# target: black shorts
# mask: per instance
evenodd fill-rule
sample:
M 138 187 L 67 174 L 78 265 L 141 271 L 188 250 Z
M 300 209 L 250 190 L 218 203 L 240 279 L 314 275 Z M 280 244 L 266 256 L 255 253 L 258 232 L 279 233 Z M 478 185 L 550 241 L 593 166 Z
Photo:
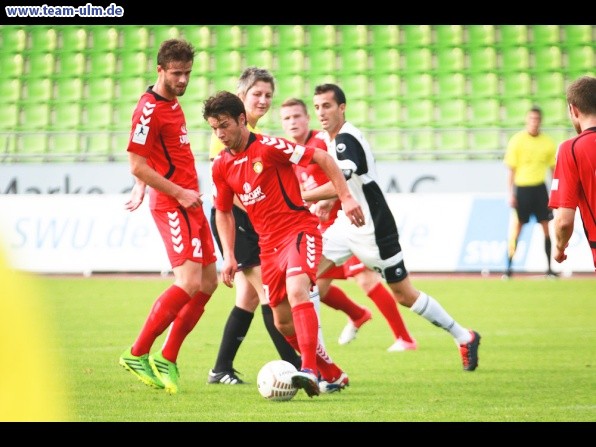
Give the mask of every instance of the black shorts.
M 528 223 L 531 215 L 535 216 L 537 221 L 539 222 L 552 220 L 553 216 L 552 210 L 548 206 L 548 200 L 549 200 L 547 188 L 545 184 L 541 184 L 541 185 L 517 187 L 516 197 L 517 199 L 517 206 L 516 210 L 518 219 L 520 223 L 524 224 Z
M 261 265 L 260 255 L 259 238 L 250 221 L 247 213 L 240 208 L 234 205 L 232 210 L 234 215 L 236 232 L 234 253 L 238 264 L 238 270 L 242 270 L 248 268 Z M 219 250 L 223 258 L 223 252 L 221 243 L 215 222 L 215 209 L 214 206 L 211 210 L 210 222 L 212 231 Z

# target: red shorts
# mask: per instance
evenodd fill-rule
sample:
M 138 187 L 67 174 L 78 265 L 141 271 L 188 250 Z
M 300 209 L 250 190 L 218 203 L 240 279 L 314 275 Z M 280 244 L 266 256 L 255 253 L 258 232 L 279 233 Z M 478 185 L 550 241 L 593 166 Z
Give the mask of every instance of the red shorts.
M 333 279 L 346 279 L 352 277 L 361 272 L 367 269 L 367 268 L 356 256 L 352 256 L 343 264 L 339 266 L 336 266 L 326 271 L 320 278 Z
M 161 235 L 172 267 L 181 266 L 187 259 L 204 265 L 208 265 L 216 261 L 213 238 L 209 224 L 206 218 L 202 207 L 185 208 L 181 207 L 170 209 L 150 210 Z
M 322 239 L 318 228 L 311 232 L 303 231 L 288 236 L 284 243 L 273 249 L 261 249 L 261 262 L 262 282 L 271 307 L 275 307 L 287 297 L 286 286 L 286 278 L 306 272 L 314 285 L 316 281 L 318 264 L 320 260 L 322 249 Z

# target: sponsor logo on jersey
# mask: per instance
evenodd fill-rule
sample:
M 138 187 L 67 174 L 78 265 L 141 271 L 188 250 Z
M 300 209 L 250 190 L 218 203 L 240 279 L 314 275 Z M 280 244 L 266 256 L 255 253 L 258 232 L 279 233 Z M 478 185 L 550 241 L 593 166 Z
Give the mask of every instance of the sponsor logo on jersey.
M 266 196 L 261 189 L 261 187 L 259 186 L 253 190 L 251 185 L 248 182 L 243 185 L 244 194 L 238 194 L 238 196 L 241 201 L 245 206 L 254 204 L 266 198 Z
M 141 115 L 133 133 L 132 141 L 136 143 L 144 145 L 146 142 L 148 134 L 150 129 L 149 124 L 151 120 L 151 116 L 155 108 L 156 104 L 148 101 L 143 107 L 142 115 Z
M 342 143 L 341 143 L 336 146 L 336 152 L 341 153 L 343 153 L 346 149 L 346 145 Z

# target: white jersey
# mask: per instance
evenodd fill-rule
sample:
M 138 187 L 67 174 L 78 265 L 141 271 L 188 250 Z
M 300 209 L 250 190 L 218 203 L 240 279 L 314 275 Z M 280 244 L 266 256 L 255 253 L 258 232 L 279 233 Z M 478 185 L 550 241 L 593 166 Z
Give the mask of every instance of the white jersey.
M 343 264 L 351 255 L 355 255 L 368 267 L 380 272 L 388 281 L 392 282 L 401 279 L 406 274 L 401 249 L 396 222 L 378 182 L 375 161 L 369 145 L 362 132 L 349 122 L 345 122 L 336 137 L 332 141 L 326 133 L 329 154 L 334 158 L 345 176 L 351 194 L 360 205 L 364 214 L 365 225 L 359 228 L 352 224 L 342 211 L 338 212 L 337 220 L 324 232 L 323 255 L 338 265 Z

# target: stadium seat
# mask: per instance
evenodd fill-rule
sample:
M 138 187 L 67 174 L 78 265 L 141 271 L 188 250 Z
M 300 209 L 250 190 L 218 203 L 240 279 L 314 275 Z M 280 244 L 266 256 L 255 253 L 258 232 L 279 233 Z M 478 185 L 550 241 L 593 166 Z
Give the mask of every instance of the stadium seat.
M 20 109 L 16 102 L 6 102 L 0 109 L 0 131 L 14 131 L 19 124 L 20 120 Z
M 560 47 L 552 45 L 554 46 L 542 46 L 532 49 L 533 62 L 530 71 L 535 74 L 542 72 L 550 73 L 562 70 L 563 65 L 562 62 L 562 55 Z
M 420 128 L 418 129 L 410 129 L 402 133 L 403 139 L 402 138 L 404 150 L 415 152 L 416 159 L 434 159 L 435 157 L 434 152 L 436 147 L 435 142 L 435 133 L 433 128 Z
M 543 124 L 545 127 L 554 126 L 564 126 L 569 125 L 570 121 L 568 113 L 568 105 L 565 97 L 556 97 L 554 98 L 543 98 L 539 103 L 543 113 Z
M 494 98 L 480 98 L 478 99 L 471 99 L 469 102 L 470 112 L 469 127 L 473 128 L 476 127 L 480 128 L 491 127 L 498 127 L 501 125 L 500 118 L 500 104 L 498 100 Z
M 20 25 L 2 25 L 0 28 L 0 39 L 2 51 L 9 54 L 21 53 L 27 48 L 27 33 L 24 26 Z
M 211 78 L 212 86 L 212 91 L 216 92 L 220 90 L 227 90 L 234 93 L 237 91 L 238 77 L 238 73 L 224 76 L 221 75 Z M 185 114 L 187 115 L 186 109 Z
M 212 32 L 210 26 L 186 25 L 179 25 L 178 28 L 183 38 L 191 43 L 197 51 L 209 50 L 212 46 Z
M 304 79 L 301 75 L 293 74 L 295 75 L 276 76 L 276 91 L 279 95 L 276 94 L 274 98 L 279 98 L 280 102 L 290 97 L 294 97 L 302 99 L 312 94 L 312 92 L 306 92 Z M 307 106 L 310 110 L 310 104 L 307 103 Z
M 402 132 L 395 127 L 390 129 L 384 129 L 370 130 L 367 134 L 368 140 L 374 155 L 377 160 L 382 160 L 386 156 L 390 156 L 397 153 L 403 149 Z
M 499 70 L 502 73 L 507 73 L 524 71 L 528 71 L 530 67 L 530 56 L 528 48 L 529 47 L 523 46 L 516 47 L 504 48 L 501 53 L 501 60 Z
M 493 98 L 499 96 L 499 91 L 500 79 L 496 73 L 492 72 L 487 72 L 485 73 L 481 72 L 479 73 L 475 73 L 470 76 L 470 92 L 469 96 L 471 99 L 478 98 Z
M 47 132 L 26 132 L 17 135 L 16 142 L 16 151 L 18 159 L 22 161 L 33 162 L 41 162 L 45 160 L 48 154 L 49 140 Z
M 272 51 L 265 49 L 251 49 L 244 52 L 244 66 L 255 66 L 265 68 L 272 71 L 274 64 L 274 55 Z
M 460 47 L 455 47 L 453 48 L 443 48 L 438 51 L 436 56 L 437 62 L 435 71 L 441 74 L 445 74 L 464 71 L 466 67 L 466 60 L 464 50 Z
M 223 75 L 234 75 L 238 76 L 244 69 L 241 52 L 237 50 L 229 50 L 224 52 L 218 52 L 217 55 L 213 59 L 214 65 L 213 69 L 217 74 L 218 76 Z
M 559 45 L 561 41 L 560 25 L 550 25 L 536 24 L 530 26 L 530 32 L 531 38 L 529 44 L 532 47 L 536 48 L 542 46 L 548 46 Z
M 133 113 L 138 103 L 138 98 L 134 98 L 125 98 L 116 100 L 112 102 L 112 121 L 108 126 L 110 130 L 117 131 L 130 131 Z M 185 102 L 181 99 L 182 106 L 184 107 Z M 186 98 L 186 93 L 183 97 Z
M 184 95 L 180 100 L 185 104 L 189 101 L 199 101 L 202 103 L 211 93 L 215 93 L 210 91 L 210 78 L 203 74 L 199 72 L 200 73 L 191 75 L 191 78 Z M 139 97 L 143 90 L 139 90 L 139 93 L 137 93 L 137 97 Z M 130 97 L 132 95 L 127 95 Z
M 570 48 L 573 47 L 587 45 L 593 45 L 593 43 L 596 38 L 595 34 L 596 28 L 594 25 L 572 25 L 568 24 L 566 25 L 562 25 L 562 29 L 564 37 L 561 43 L 565 46 Z
M 349 74 L 343 75 L 344 71 L 342 70 L 342 75 L 338 83 L 338 84 L 346 94 L 349 99 L 370 99 L 371 97 L 369 90 L 369 77 L 365 74 Z
M 120 35 L 119 50 L 129 52 L 146 52 L 149 47 L 150 35 L 148 27 L 135 25 L 124 25 L 118 27 Z
M 327 74 L 333 73 L 338 70 L 337 61 L 337 55 L 335 51 L 331 49 L 321 49 L 308 52 L 308 72 L 316 74 Z
M 130 138 L 130 129 L 126 131 L 120 131 L 111 133 L 113 137 L 112 144 L 113 144 L 112 149 L 112 154 L 122 153 L 126 153 L 126 152 Z M 195 145 L 190 146 L 194 149 Z
M 401 94 L 401 77 L 395 73 L 390 73 L 386 74 L 383 73 L 379 74 L 374 74 L 371 76 L 372 88 L 372 93 L 375 100 L 381 100 L 387 98 L 398 99 Z
M 26 51 L 29 53 L 39 52 L 44 53 L 50 53 L 55 51 L 58 46 L 58 35 L 54 26 L 39 26 L 31 26 L 27 28 L 29 35 L 29 44 Z
M 110 77 L 96 77 L 87 79 L 85 94 L 86 101 L 99 102 L 109 102 L 116 98 L 115 83 L 114 78 Z
M 312 50 L 329 49 L 335 48 L 338 45 L 336 33 L 336 27 L 333 25 L 309 25 L 306 27 L 307 35 L 307 47 Z
M 90 53 L 88 69 L 86 76 L 95 77 L 113 77 L 117 72 L 117 61 L 116 54 L 112 52 L 95 52 L 91 54 Z
M 370 114 L 369 105 L 367 101 L 361 99 L 357 100 L 356 99 L 347 101 L 345 114 L 346 116 L 346 120 L 352 123 L 357 127 L 366 129 L 370 127 L 372 122 Z
M 469 147 L 468 138 L 468 129 L 459 129 L 455 128 L 453 129 L 438 129 L 436 133 L 436 141 L 435 150 L 438 156 L 441 151 L 448 153 L 453 152 L 467 151 Z M 452 157 L 446 154 L 445 156 Z
M 150 70 L 150 62 L 147 53 L 140 51 L 125 51 L 120 54 L 120 64 L 117 73 L 118 76 L 129 76 L 136 77 L 145 76 Z
M 55 105 L 49 129 L 53 131 L 58 130 L 77 130 L 81 124 L 82 114 L 81 102 L 60 102 Z
M 433 60 L 432 51 L 427 47 L 409 47 L 403 50 L 404 56 L 405 70 L 409 73 L 429 73 L 433 68 Z
M 18 127 L 19 129 L 27 131 L 32 130 L 46 130 L 50 122 L 51 109 L 47 102 L 43 102 L 37 103 L 32 102 L 28 103 L 21 103 L 20 105 L 22 113 L 20 117 L 21 118 Z
M 409 99 L 420 98 L 432 98 L 434 95 L 434 78 L 429 73 L 421 73 L 419 74 L 409 74 L 404 77 L 403 91 L 404 97 Z
M 341 25 L 337 27 L 341 49 L 345 49 L 349 48 L 356 49 L 365 49 L 368 45 L 368 27 L 365 25 Z
M 369 114 L 370 122 L 368 123 L 368 127 L 376 129 L 385 129 L 398 128 L 403 124 L 401 121 L 401 103 L 398 98 L 391 99 L 377 100 L 371 103 L 370 102 Z
M 556 72 L 550 73 L 542 72 L 535 76 L 533 95 L 539 101 L 544 98 L 560 97 L 565 94 L 565 78 L 562 72 Z
M 395 48 L 401 45 L 400 32 L 400 27 L 397 25 L 371 25 L 369 27 L 371 35 L 371 40 L 370 44 L 372 48 Z
M 565 71 L 568 76 L 572 80 L 582 75 L 594 75 L 596 72 L 596 59 L 595 55 L 596 49 L 594 45 L 587 45 L 567 48 L 565 58 L 566 62 L 564 63 Z
M 364 49 L 347 49 L 343 48 L 338 52 L 339 60 L 339 69 L 343 75 L 352 73 L 357 74 L 366 74 L 368 71 L 368 51 Z
M 23 86 L 21 103 L 31 103 L 48 102 L 53 99 L 54 87 L 52 80 L 49 78 L 32 78 L 25 81 Z
M 476 151 L 504 151 L 505 145 L 501 140 L 501 131 L 497 128 L 489 128 L 487 129 L 470 129 L 470 134 L 469 145 L 471 152 Z
M 464 127 L 468 124 L 467 109 L 467 102 L 463 99 L 451 98 L 449 99 L 445 99 L 439 100 L 436 104 L 438 114 L 436 122 L 436 125 L 445 128 Z
M 146 82 L 144 77 L 123 77 L 118 79 L 114 96 L 116 98 L 120 101 L 132 101 L 136 102 L 148 88 L 149 84 Z M 188 86 L 184 97 L 192 91 L 197 90 L 194 86 L 195 82 L 199 76 L 195 76 L 191 75 L 191 81 Z
M 95 25 L 87 27 L 91 34 L 91 39 L 90 50 L 97 53 L 115 52 L 119 46 L 119 33 L 115 26 Z
M 433 45 L 436 49 L 441 50 L 448 48 L 461 47 L 464 42 L 464 26 L 460 25 L 434 25 L 434 34 Z
M 503 77 L 502 90 L 502 98 L 529 98 L 532 94 L 532 78 L 528 72 L 513 72 Z
M 499 28 L 499 33 L 500 37 L 497 43 L 498 47 L 503 48 L 525 46 L 528 42 L 528 25 L 500 25 Z
M 392 74 L 401 72 L 401 55 L 398 49 L 394 48 L 373 48 L 371 52 L 371 73 L 378 75 L 385 73 L 388 73 Z
M 112 104 L 107 102 L 100 102 L 92 101 L 90 102 L 85 102 L 84 105 L 83 120 L 80 127 L 82 130 L 89 131 L 108 130 L 112 124 L 113 114 Z
M 464 74 L 460 72 L 454 73 L 447 73 L 436 76 L 437 94 L 438 98 L 442 99 L 457 98 L 464 98 L 467 94 L 467 80 Z
M 21 99 L 22 93 L 22 83 L 21 78 L 9 78 L 0 81 L 0 98 L 2 98 L 3 103 L 14 103 Z
M 403 127 L 422 127 L 433 126 L 436 124 L 434 114 L 434 105 L 432 100 L 428 99 L 412 99 L 408 96 L 404 97 L 408 99 L 403 101 L 403 119 L 400 121 Z
M 303 50 L 295 49 L 297 50 L 280 51 L 276 53 L 274 61 L 274 73 L 278 76 L 284 76 L 296 74 L 303 75 L 307 68 L 307 59 Z
M 533 101 L 527 98 L 515 98 L 511 99 L 504 99 L 502 102 L 502 106 L 503 112 L 501 126 L 511 128 L 523 128 L 525 125 L 526 117 L 527 113 L 533 105 Z
M 87 60 L 84 54 L 80 52 L 74 53 L 59 53 L 56 62 L 55 76 L 58 77 L 67 79 L 77 78 L 86 74 L 87 70 Z
M 300 25 L 280 25 L 275 28 L 276 39 L 275 40 L 275 46 L 279 48 L 278 52 L 282 52 L 290 50 L 302 49 L 305 47 L 307 38 L 305 27 Z
M 49 147 L 52 157 L 70 157 L 75 156 L 75 161 L 80 149 L 80 136 L 79 132 L 70 130 L 53 132 L 49 135 Z
M 149 44 L 148 48 L 152 48 L 151 52 L 156 55 L 158 51 L 160 46 L 164 41 L 175 38 L 181 38 L 181 32 L 179 28 L 175 26 L 153 25 L 149 30 Z
M 232 50 L 239 50 L 243 47 L 242 34 L 242 28 L 237 25 L 214 25 L 212 29 L 214 33 L 215 40 L 213 44 L 214 50 L 218 52 L 226 52 Z
M 23 75 L 25 63 L 22 54 L 19 53 L 15 54 L 11 54 L 3 55 L 0 59 L 0 77 L 3 79 L 8 79 L 16 77 L 20 77 Z
M 112 147 L 111 138 L 111 133 L 108 131 L 103 131 L 99 130 L 84 134 L 81 143 L 81 156 L 86 157 L 90 160 L 110 160 L 116 151 L 116 149 Z M 126 148 L 117 148 L 119 150 L 126 152 Z
M 472 73 L 481 73 L 492 72 L 497 69 L 497 54 L 494 47 L 474 47 L 469 50 L 468 55 L 468 63 L 467 72 Z
M 16 143 L 17 137 L 16 139 L 16 134 L 12 133 L 4 133 L 0 132 L 0 163 L 7 159 L 11 159 L 16 153 L 16 147 L 17 147 Z
M 493 25 L 466 25 L 465 42 L 465 47 L 469 48 L 478 47 L 482 47 L 493 46 L 496 41 L 496 27 Z
M 430 25 L 404 25 L 402 27 L 404 40 L 403 42 L 403 46 L 408 49 L 417 48 L 427 48 L 431 45 L 432 41 L 432 30 Z
M 88 34 L 87 27 L 66 25 L 59 27 L 59 43 L 60 53 L 76 53 L 86 51 L 88 48 Z
M 274 41 L 274 31 L 272 26 L 268 25 L 245 25 L 246 35 L 246 47 L 255 50 L 270 50 L 273 45 Z
M 27 68 L 24 74 L 27 78 L 39 77 L 44 78 L 53 76 L 55 72 L 55 58 L 54 53 L 48 52 L 43 53 L 28 53 L 26 65 Z

